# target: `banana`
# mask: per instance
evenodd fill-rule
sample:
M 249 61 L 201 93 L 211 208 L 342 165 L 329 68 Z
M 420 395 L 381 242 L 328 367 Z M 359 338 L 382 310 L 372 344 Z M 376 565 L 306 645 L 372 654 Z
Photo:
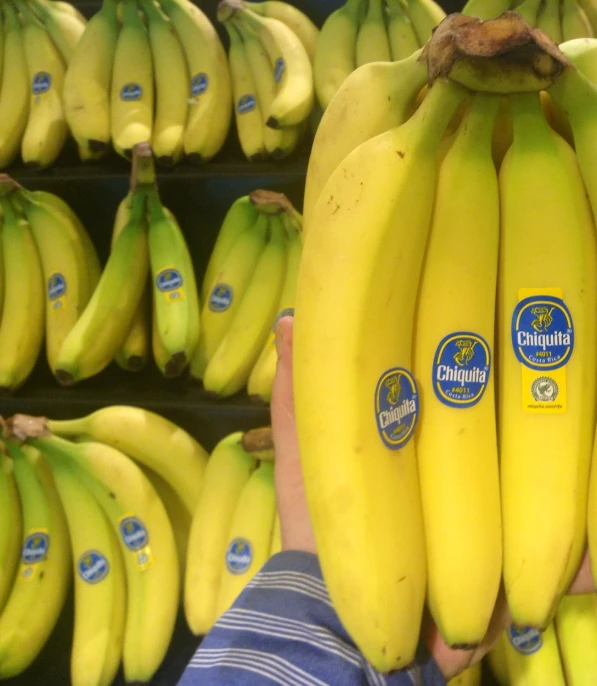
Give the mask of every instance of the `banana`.
M 241 35 L 231 22 L 225 22 L 224 25 L 229 35 L 230 43 L 228 56 L 233 87 L 236 123 L 239 141 L 244 154 L 249 161 L 263 161 L 266 156 L 263 125 L 263 116 L 253 76 L 249 64 L 243 40 Z
M 2 62 L 3 66 L 0 84 L 0 120 L 3 124 L 0 128 L 0 168 L 5 168 L 11 164 L 16 157 L 21 146 L 22 137 L 27 125 L 29 110 L 29 77 L 23 32 L 16 9 L 12 5 L 7 3 L 2 6 L 4 21 L 4 42 Z
M 274 99 L 264 113 L 267 126 L 275 129 L 300 125 L 310 117 L 314 102 L 313 69 L 308 55 L 301 41 L 290 28 L 278 20 L 260 16 L 247 9 L 239 11 L 242 20 L 256 32 L 273 66 L 274 77 L 277 87 Z
M 415 451 L 412 438 L 419 413 L 417 388 L 412 373 L 411 339 L 417 290 L 435 191 L 435 155 L 447 125 L 464 96 L 462 88 L 438 78 L 419 109 L 408 122 L 359 146 L 343 161 L 329 179 L 315 210 L 305 242 L 298 284 L 294 336 L 294 384 L 296 416 L 306 492 L 322 568 L 332 601 L 342 622 L 367 660 L 379 671 L 386 672 L 407 666 L 415 656 L 426 585 L 425 544 Z
M 5 22 L 4 17 L 0 14 L 0 88 L 1 86 L 4 61 L 5 39 L 6 41 L 5 30 Z
M 196 635 L 206 635 L 216 621 L 216 606 L 222 576 L 224 571 L 226 547 L 235 509 L 241 493 L 256 465 L 256 461 L 241 448 L 240 441 L 243 433 L 237 432 L 226 437 L 217 444 L 208 462 L 203 481 L 203 489 L 192 519 L 188 550 L 184 598 L 185 616 L 190 629 Z
M 4 217 L 2 234 L 4 269 L 4 299 L 0 329 L 0 389 L 16 389 L 27 379 L 37 360 L 43 342 L 45 297 L 42 268 L 30 225 L 17 211 L 8 198 L 4 197 L 0 200 Z
M 210 289 L 225 259 L 236 241 L 244 232 L 255 224 L 258 218 L 258 214 L 250 200 L 249 195 L 238 198 L 230 207 L 223 221 L 219 231 L 206 268 L 201 289 L 201 303 L 205 304 L 210 294 Z
M 24 2 L 18 2 L 17 6 L 22 17 L 24 44 L 31 90 L 28 122 L 21 142 L 21 156 L 26 166 L 37 169 L 43 169 L 52 164 L 61 152 L 68 133 L 68 128 L 62 102 L 62 94 L 65 72 L 65 68 L 60 55 L 43 26 Z
M 127 682 L 148 682 L 162 662 L 171 639 L 177 612 L 179 592 L 179 570 L 174 535 L 164 506 L 150 482 L 137 465 L 118 450 L 100 443 L 75 443 L 50 435 L 30 440 L 32 444 L 53 459 L 67 462 L 76 472 L 77 476 L 99 502 L 108 518 L 119 540 L 120 548 L 124 557 L 127 583 L 127 602 L 123 652 L 124 674 Z
M 53 371 L 60 383 L 70 385 L 98 373 L 108 365 L 123 342 L 130 328 L 131 322 L 145 288 L 149 261 L 147 231 L 145 219 L 146 196 L 144 191 L 138 190 L 134 196 L 131 218 L 113 247 L 99 282 L 85 310 L 64 341 Z
M 517 7 L 516 11 L 528 22 L 530 26 L 535 26 L 537 22 L 538 17 L 543 0 L 525 0 Z
M 154 100 L 154 83 L 152 54 L 147 29 L 139 12 L 136 0 L 124 0 L 122 4 L 123 10 L 123 25 L 117 40 L 113 61 L 110 107 L 111 136 L 115 150 L 127 159 L 131 158 L 133 146 L 139 143 L 152 140 Z
M 308 166 L 303 211 L 303 232 L 308 233 L 315 205 L 323 189 L 334 171 L 346 156 L 361 144 L 390 129 L 403 123 L 410 115 L 416 96 L 427 82 L 427 68 L 425 62 L 419 61 L 420 53 L 414 53 L 411 57 L 396 63 L 370 64 L 355 71 L 343 84 L 325 113 L 316 133 Z
M 504 554 L 504 579 L 512 620 L 518 625 L 545 629 L 552 619 L 561 595 L 565 592 L 578 568 L 586 535 L 586 499 L 595 411 L 594 350 L 596 344 L 595 301 L 596 263 L 594 226 L 579 167 L 571 147 L 546 123 L 537 94 L 510 96 L 514 125 L 514 141 L 500 169 L 501 245 L 498 299 L 499 432 Z M 544 513 L 540 520 L 531 521 L 519 515 L 522 509 Z
M 270 557 L 272 557 L 277 553 L 282 551 L 281 528 L 280 519 L 278 514 L 276 514 L 274 523 L 274 527 L 272 535 L 272 539 L 270 551 Z
M 188 91 L 189 75 L 185 55 L 175 30 L 171 21 L 152 0 L 142 0 L 141 4 L 148 21 L 148 28 L 154 67 L 156 90 L 156 109 L 152 143 L 152 148 L 158 163 L 168 167 L 179 162 L 183 156 L 183 142 L 189 107 L 188 102 Z
M 191 364 L 191 373 L 195 378 L 202 379 L 207 365 L 215 353 L 227 332 L 239 309 L 266 243 L 269 221 L 267 215 L 260 215 L 255 225 L 243 232 L 232 246 L 215 275 L 209 287 L 209 296 L 203 305 L 200 317 L 201 327 L 198 346 Z
M 560 20 L 560 0 L 543 0 L 540 7 L 536 22 L 536 27 L 548 34 L 556 44 L 562 43 L 562 28 Z
M 420 45 L 425 45 L 430 38 L 435 27 L 447 16 L 443 9 L 433 0 L 407 0 L 407 8 L 417 37 Z
M 492 129 L 501 97 L 482 94 L 475 96 L 439 169 L 433 220 L 420 287 L 414 346 L 415 372 L 421 395 L 421 410 L 426 420 L 419 427 L 416 443 L 427 548 L 429 607 L 444 640 L 452 647 L 479 646 L 487 631 L 497 596 L 501 576 L 502 542 L 493 362 L 493 350 L 500 219 L 498 181 L 491 150 Z M 453 280 L 453 264 L 467 264 L 466 277 Z M 464 303 L 461 298 L 463 291 L 467 293 Z
M 506 649 L 505 642 L 507 641 L 506 636 L 506 632 L 502 631 L 493 647 L 486 656 L 492 673 L 499 686 L 508 686 L 509 684 L 508 669 L 506 659 Z
M 235 316 L 215 352 L 208 362 L 203 379 L 205 389 L 221 397 L 227 397 L 236 393 L 244 387 L 267 339 L 275 318 L 283 286 L 287 263 L 286 231 L 280 217 L 274 216 L 270 218 L 268 243 L 263 251 Z
M 68 531 L 63 509 L 48 465 L 37 453 L 31 463 L 17 444 L 8 443 L 8 447 L 14 462 L 14 471 L 21 501 L 23 517 L 23 531 L 21 561 L 8 599 L 0 618 L 0 678 L 4 679 L 21 674 L 36 658 L 53 630 L 62 609 L 70 583 L 70 551 Z
M 51 459 L 54 478 L 67 519 L 72 549 L 72 557 L 75 593 L 75 618 L 71 662 L 71 679 L 73 686 L 84 686 L 92 684 L 111 686 L 120 666 L 125 620 L 126 596 L 126 584 L 123 559 L 116 539 L 109 522 L 100 505 L 79 479 L 68 463 Z
M 502 101 L 495 120 L 492 142 L 492 151 L 495 167 L 499 170 L 506 154 L 512 143 L 513 136 L 512 125 L 512 120 L 509 101 L 507 97 L 502 97 Z
M 345 4 L 330 15 L 323 25 L 317 45 L 313 65 L 314 86 L 320 106 L 325 110 L 338 90 L 351 73 L 356 69 L 356 43 L 359 27 L 358 21 L 362 0 L 347 0 Z
M 586 37 L 564 42 L 561 44 L 560 49 L 579 71 L 585 76 L 594 84 L 597 84 L 597 38 Z
M 22 515 L 20 499 L 15 480 L 13 460 L 0 451 L 0 585 L 0 618 L 12 587 L 16 572 L 21 550 L 22 532 Z
M 87 18 L 76 8 L 70 3 L 62 0 L 50 0 L 53 6 L 58 10 L 62 12 L 66 13 L 79 19 L 79 21 L 83 23 L 87 22 Z
M 358 67 L 371 62 L 386 61 L 392 61 L 389 41 L 385 23 L 383 0 L 368 0 L 368 6 L 366 14 L 360 26 L 356 44 L 356 63 Z
M 103 154 L 108 148 L 111 140 L 110 111 L 110 91 L 114 58 L 120 28 L 117 16 L 118 0 L 103 0 L 101 8 L 90 20 L 72 56 L 65 79 L 63 94 L 65 115 L 71 131 L 83 154 Z
M 593 30 L 594 34 L 597 34 L 597 3 L 593 0 L 578 0 L 579 4 L 584 11 L 590 23 Z
M 510 0 L 468 0 L 461 13 L 478 17 L 483 20 L 487 20 L 495 18 L 499 16 L 503 13 L 511 9 L 511 4 Z
M 401 0 L 387 0 L 388 24 L 388 35 L 391 51 L 391 60 L 398 61 L 409 57 L 418 50 L 420 46 L 411 22 L 402 4 Z
M 52 40 L 59 51 L 65 64 L 68 66 L 75 51 L 77 45 L 86 27 L 86 21 L 82 22 L 78 17 L 63 11 L 56 7 L 51 0 L 30 0 L 32 6 L 40 17 L 46 28 Z
M 78 231 L 68 218 L 52 204 L 37 201 L 25 193 L 20 193 L 19 197 L 34 237 L 41 259 L 46 293 L 45 298 L 45 334 L 47 358 L 50 368 L 54 368 L 59 352 L 66 337 L 76 323 L 91 297 L 92 291 L 89 281 L 89 275 L 85 249 Z
M 510 686 L 566 686 L 553 624 L 550 624 L 542 634 L 530 627 L 517 628 L 513 626 L 505 630 L 505 638 L 504 642 L 509 682 Z
M 248 63 L 252 74 L 260 107 L 263 124 L 263 136 L 266 153 L 275 159 L 283 159 L 292 153 L 296 146 L 299 136 L 296 128 L 274 130 L 266 124 L 269 109 L 276 96 L 276 83 L 274 77 L 274 70 L 267 53 L 261 42 L 254 31 L 236 18 L 232 18 L 233 24 L 242 36 Z
M 468 668 L 458 676 L 453 678 L 448 681 L 447 686 L 480 686 L 481 682 L 481 663 L 477 662 L 476 664 Z
M 172 527 L 175 540 L 181 577 L 181 592 L 184 587 L 184 573 L 186 565 L 188 545 L 192 517 L 182 500 L 176 491 L 171 487 L 169 483 L 152 470 L 143 467 L 143 471 L 153 486 L 163 503 Z
M 245 2 L 244 4 L 254 12 L 263 16 L 279 20 L 291 28 L 301 41 L 312 63 L 314 61 L 319 35 L 319 30 L 307 15 L 289 3 L 278 0 L 266 0 L 261 2 Z
M 224 560 L 224 567 L 217 599 L 216 616 L 218 618 L 229 609 L 241 592 L 269 558 L 276 511 L 274 481 L 274 465 L 270 462 L 264 462 L 252 473 L 241 492 L 233 516 L 227 539 L 227 544 Z
M 50 432 L 62 437 L 103 443 L 122 451 L 144 466 L 154 471 L 166 481 L 178 495 L 191 515 L 195 512 L 203 482 L 203 475 L 207 461 L 207 453 L 188 433 L 162 416 L 141 408 L 125 406 L 109 406 L 80 419 L 56 421 L 48 419 L 47 426 Z
M 208 161 L 220 151 L 226 139 L 230 126 L 233 108 L 231 80 L 225 51 L 213 25 L 199 8 L 187 0 L 162 0 L 162 5 L 172 21 L 180 39 L 189 66 L 190 80 L 190 107 L 184 139 L 184 151 L 190 162 L 197 163 Z
M 171 377 L 179 376 L 188 365 L 199 342 L 199 301 L 192 260 L 184 236 L 173 215 L 167 213 L 162 206 L 156 188 L 148 190 L 149 240 L 154 310 L 161 341 L 168 355 L 168 360 L 163 371 L 166 376 Z
M 288 252 L 285 278 L 280 298 L 276 308 L 277 316 L 269 334 L 266 342 L 248 380 L 247 390 L 250 397 L 259 399 L 267 403 L 271 400 L 272 387 L 277 365 L 277 356 L 275 344 L 275 329 L 278 320 L 282 317 L 293 313 L 294 309 L 297 282 L 302 252 L 302 241 L 300 233 L 292 226 L 287 223 L 286 227 L 288 236 Z M 282 221 L 288 221 L 283 214 Z
M 595 593 L 583 595 L 568 595 L 563 597 L 556 612 L 555 625 L 561 658 L 567 683 L 576 686 L 588 686 L 595 683 L 597 679 L 597 654 L 593 647 L 597 644 L 597 597 Z
M 590 23 L 584 10 L 576 0 L 562 0 L 561 13 L 561 21 L 562 41 L 566 42 L 577 38 L 592 37 L 594 34 Z

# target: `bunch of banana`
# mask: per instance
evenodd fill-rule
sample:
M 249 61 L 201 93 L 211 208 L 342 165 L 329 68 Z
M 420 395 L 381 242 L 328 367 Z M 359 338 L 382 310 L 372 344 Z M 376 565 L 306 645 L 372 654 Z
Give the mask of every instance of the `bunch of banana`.
M 213 26 L 201 10 L 189 0 L 103 0 L 102 8 L 90 21 L 70 62 L 64 85 L 64 96 L 66 117 L 83 159 L 96 159 L 106 152 L 111 142 L 118 153 L 130 159 L 135 144 L 150 141 L 159 163 L 170 167 L 186 156 L 192 162 L 206 162 L 219 152 L 227 136 L 232 114 L 232 92 L 225 52 Z M 119 21 L 119 11 L 122 17 L 122 26 Z
M 13 435 L 4 439 L 9 456 L 0 454 L 0 491 L 4 516 L 0 522 L 0 678 L 18 675 L 35 659 L 52 630 L 65 599 L 70 580 L 68 561 L 72 558 L 75 594 L 75 619 L 71 661 L 72 686 L 112 683 L 122 661 L 127 682 L 148 682 L 161 663 L 170 642 L 180 598 L 180 572 L 186 565 L 186 551 L 192 514 L 198 506 L 208 455 L 189 434 L 163 417 L 136 407 L 107 407 L 79 420 L 55 421 L 17 415 L 10 423 Z
M 275 326 L 279 317 L 292 311 L 302 249 L 301 218 L 284 195 L 266 191 L 256 191 L 235 201 L 224 220 L 208 264 L 201 291 L 201 331 L 196 353 L 191 363 L 191 374 L 202 381 L 207 391 L 222 397 L 233 395 L 247 385 L 250 396 L 269 402 L 276 364 L 275 341 Z
M 197 635 L 206 634 L 217 620 L 230 606 L 267 559 L 281 549 L 279 521 L 276 515 L 273 476 L 273 453 L 270 429 L 243 434 L 239 432 L 225 437 L 215 448 L 209 460 L 205 473 L 202 492 L 193 517 L 190 534 L 184 597 L 184 607 L 189 628 Z
M 485 20 L 494 18 L 507 11 L 514 10 L 522 16 L 531 26 L 535 26 L 546 32 L 556 43 L 580 38 L 593 36 L 597 26 L 597 4 L 592 0 L 524 0 L 520 2 L 509 0 L 468 0 L 462 11 L 465 14 L 475 16 Z
M 314 59 L 314 73 L 315 89 L 320 106 L 325 110 L 336 93 L 354 70 L 365 64 L 383 61 L 398 61 L 406 58 L 425 44 L 431 36 L 433 30 L 446 16 L 441 7 L 432 0 L 347 0 L 345 4 L 329 16 L 321 31 Z
M 224 23 L 230 38 L 229 60 L 234 94 L 234 106 L 239 138 L 244 153 L 249 160 L 258 161 L 266 158 L 281 159 L 288 156 L 295 148 L 310 116 L 314 102 L 314 92 L 312 59 L 317 30 L 305 15 L 283 2 L 245 3 L 241 0 L 222 0 L 218 6 L 218 19 Z

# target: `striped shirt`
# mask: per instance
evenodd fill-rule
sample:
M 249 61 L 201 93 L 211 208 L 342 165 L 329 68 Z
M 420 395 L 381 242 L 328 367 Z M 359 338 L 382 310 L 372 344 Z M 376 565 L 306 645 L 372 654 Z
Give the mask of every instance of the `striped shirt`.
M 385 675 L 374 670 L 355 646 L 341 624 L 329 598 L 317 557 L 312 554 L 296 551 L 287 551 L 274 555 L 248 585 L 231 608 L 220 618 L 193 657 L 180 681 L 179 686 L 344 686 L 445 686 L 445 681 L 433 659 L 427 654 L 421 655 L 410 669 Z

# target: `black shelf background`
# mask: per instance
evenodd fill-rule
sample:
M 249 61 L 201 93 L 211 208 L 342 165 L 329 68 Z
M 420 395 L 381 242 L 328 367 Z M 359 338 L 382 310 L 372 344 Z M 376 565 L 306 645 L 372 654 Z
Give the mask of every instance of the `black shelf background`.
M 251 402 L 245 393 L 223 400 L 214 400 L 198 384 L 187 379 L 164 380 L 151 361 L 148 369 L 138 374 L 124 372 L 114 364 L 101 374 L 70 389 L 61 389 L 50 374 L 43 350 L 34 372 L 22 388 L 11 396 L 0 396 L 0 415 L 8 416 L 17 412 L 63 418 L 81 416 L 107 405 L 128 404 L 140 406 L 164 415 L 190 432 L 210 451 L 224 435 L 239 430 L 246 430 L 269 423 L 269 407 Z M 311 137 L 307 138 L 290 159 L 277 163 L 249 164 L 242 155 L 233 124 L 225 147 L 212 162 L 200 167 L 183 163 L 172 169 L 158 169 L 159 190 L 164 204 L 174 212 L 184 232 L 192 254 L 197 276 L 200 282 L 220 226 L 227 210 L 238 197 L 257 189 L 273 190 L 286 193 L 297 209 L 301 210 Z M 107 258 L 114 216 L 119 203 L 128 191 L 130 168 L 128 163 L 113 152 L 98 164 L 80 163 L 73 140 L 69 140 L 56 165 L 42 172 L 33 172 L 18 164 L 6 171 L 27 188 L 45 190 L 58 194 L 77 212 L 92 237 L 102 261 Z M 72 588 L 58 625 L 38 658 L 22 676 L 4 681 L 7 686 L 68 686 L 73 619 Z M 181 611 L 166 660 L 151 682 L 151 686 L 175 686 L 200 641 L 189 632 Z M 343 4 L 343 0 L 290 0 L 292 4 L 305 11 L 319 27 L 328 15 Z M 210 17 L 227 45 L 225 32 L 215 19 L 217 1 L 205 0 L 197 4 Z M 99 0 L 76 1 L 72 3 L 89 18 L 100 6 Z M 445 11 L 460 11 L 464 0 L 440 0 Z M 485 667 L 483 685 L 494 686 L 495 682 Z M 114 686 L 125 685 L 121 673 Z

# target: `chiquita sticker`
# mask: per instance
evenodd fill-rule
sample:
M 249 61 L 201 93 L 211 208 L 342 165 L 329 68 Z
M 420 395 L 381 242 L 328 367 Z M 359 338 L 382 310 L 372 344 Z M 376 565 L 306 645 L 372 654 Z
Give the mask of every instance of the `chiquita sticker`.
M 126 516 L 121 519 L 119 525 L 121 535 L 123 542 L 128 549 L 132 551 L 138 551 L 148 545 L 149 541 L 149 535 L 145 526 L 141 520 L 134 516 Z
M 380 378 L 375 389 L 375 412 L 377 425 L 380 436 L 385 445 L 390 449 L 397 450 L 405 446 L 413 436 L 419 414 L 419 399 L 417 386 L 414 378 L 410 372 L 402 368 L 392 368 L 384 373 Z
M 543 642 L 541 633 L 536 629 L 532 627 L 519 627 L 511 626 L 507 631 L 508 639 L 515 650 L 524 655 L 529 655 L 538 651 L 541 647 Z
M 480 401 L 487 387 L 490 374 L 491 356 L 489 345 L 480 335 L 470 332 L 455 332 L 443 338 L 439 344 L 434 358 L 432 371 L 433 387 L 437 398 L 445 405 L 456 408 L 465 408 L 472 407 Z
M 219 313 L 226 311 L 232 303 L 233 297 L 233 290 L 229 285 L 221 283 L 216 285 L 213 289 L 209 299 L 209 309 L 214 312 Z
M 274 71 L 274 78 L 276 83 L 280 82 L 283 76 L 285 69 L 285 63 L 283 58 L 279 57 L 275 62 Z
M 24 540 L 21 552 L 21 562 L 18 574 L 18 578 L 21 583 L 28 582 L 38 577 L 44 566 L 40 564 L 47 559 L 50 547 L 50 538 L 47 529 L 31 530 Z
M 542 371 L 558 369 L 568 363 L 572 355 L 574 347 L 574 331 L 572 317 L 563 300 L 552 296 L 531 296 L 520 301 L 514 311 L 512 321 L 512 343 L 517 359 L 525 366 L 536 371 Z
M 228 546 L 226 553 L 226 567 L 231 574 L 238 575 L 244 574 L 250 566 L 253 558 L 253 553 L 251 544 L 246 538 L 234 538 Z
M 66 279 L 62 273 L 52 273 L 48 279 L 47 289 L 49 304 L 52 309 L 57 310 L 63 308 L 65 304 L 65 298 L 67 290 L 67 284 Z
M 239 114 L 243 114 L 248 113 L 254 110 L 256 106 L 256 100 L 254 96 L 249 94 L 246 94 L 240 97 L 237 105 L 237 109 Z
M 156 274 L 156 285 L 159 291 L 163 293 L 166 298 L 169 302 L 184 300 L 184 282 L 183 277 L 179 270 L 172 267 L 167 267 Z
M 192 97 L 196 98 L 204 93 L 207 89 L 209 84 L 209 80 L 207 74 L 203 73 L 198 73 L 193 76 L 191 80 L 190 88 Z
M 51 87 L 52 81 L 51 74 L 42 71 L 35 74 L 32 80 L 32 93 L 37 96 L 41 95 L 49 91 Z
M 77 565 L 77 571 L 81 579 L 85 582 L 91 585 L 97 584 L 104 580 L 109 575 L 110 567 L 108 560 L 104 554 L 96 550 L 86 550 L 79 558 Z
M 137 101 L 141 99 L 143 92 L 141 85 L 137 83 L 132 82 L 124 85 L 121 90 L 120 95 L 122 101 L 128 102 Z

